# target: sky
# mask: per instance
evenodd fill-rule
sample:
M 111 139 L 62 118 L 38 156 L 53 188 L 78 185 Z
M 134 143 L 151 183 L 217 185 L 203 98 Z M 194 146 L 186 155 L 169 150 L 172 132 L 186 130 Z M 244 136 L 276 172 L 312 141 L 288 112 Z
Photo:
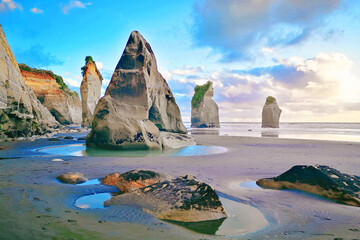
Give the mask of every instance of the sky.
M 0 0 L 0 22 L 18 63 L 24 63 L 32 67 L 51 70 L 62 77 L 72 90 L 78 91 L 82 80 L 81 71 L 86 56 L 92 56 L 104 78 L 102 89 L 103 94 L 123 51 L 131 31 L 138 30 L 150 44 L 156 56 L 159 71 L 167 81 L 178 103 L 184 121 L 190 121 L 191 113 L 191 100 L 196 84 L 203 84 L 210 80 L 214 83 L 214 99 L 219 106 L 220 122 L 260 122 L 262 108 L 268 95 L 275 97 L 282 111 L 280 122 L 360 122 L 360 0 L 183 0 L 179 1 L 157 0 L 78 0 Z

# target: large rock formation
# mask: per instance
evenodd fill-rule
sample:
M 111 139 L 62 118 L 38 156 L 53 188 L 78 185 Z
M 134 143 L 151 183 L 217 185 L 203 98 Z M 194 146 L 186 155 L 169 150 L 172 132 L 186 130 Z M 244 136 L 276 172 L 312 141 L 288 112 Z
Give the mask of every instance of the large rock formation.
M 267 98 L 265 104 L 262 111 L 262 128 L 279 128 L 279 121 L 282 110 L 279 107 L 277 103 L 276 98 L 270 96 L 268 97 Z
M 219 119 L 219 113 L 218 106 L 212 98 L 214 94 L 214 90 L 211 81 L 209 81 L 203 85 L 197 85 L 195 88 L 195 92 L 191 102 L 192 106 L 191 111 L 191 127 L 196 128 L 220 128 Z
M 22 76 L 24 77 L 26 83 L 34 92 L 36 96 L 40 101 L 61 124 L 81 124 L 81 106 L 80 99 L 77 92 L 71 91 L 68 87 L 64 82 L 61 76 L 59 76 L 50 71 L 44 70 L 39 70 L 35 68 L 31 68 L 24 64 L 19 64 Z
M 7 138 L 26 137 L 36 134 L 36 135 L 45 133 L 49 126 L 58 124 L 54 118 L 50 113 L 39 101 L 32 90 L 26 85 L 14 56 L 7 41 L 1 25 L 0 26 L 0 141 Z
M 87 139 L 87 145 L 121 149 L 125 148 L 130 149 L 162 149 L 162 142 L 159 130 L 180 133 L 188 132 L 182 122 L 179 108 L 176 103 L 173 95 L 166 81 L 158 71 L 155 56 L 149 44 L 142 36 L 139 32 L 135 31 L 131 33 L 125 49 L 113 75 L 104 97 L 101 98 L 95 109 L 92 125 L 92 130 Z
M 85 65 L 82 69 L 83 78 L 80 89 L 81 94 L 82 108 L 82 127 L 91 127 L 93 115 L 96 106 L 101 96 L 101 87 L 103 79 L 92 57 L 88 56 L 85 59 Z
M 320 165 L 313 166 L 299 165 L 291 168 L 291 169 L 277 177 L 260 179 L 256 182 L 259 186 L 278 189 L 296 189 L 312 193 L 346 204 L 360 207 L 360 177 L 342 173 L 333 168 L 326 166 L 318 166 Z
M 185 222 L 195 222 L 213 220 L 224 218 L 228 216 L 218 196 L 213 188 L 207 184 L 199 181 L 192 176 L 188 175 L 171 180 L 162 181 L 134 191 L 114 197 L 104 203 L 105 206 L 127 204 L 135 204 L 141 207 L 146 211 L 155 216 L 162 219 Z

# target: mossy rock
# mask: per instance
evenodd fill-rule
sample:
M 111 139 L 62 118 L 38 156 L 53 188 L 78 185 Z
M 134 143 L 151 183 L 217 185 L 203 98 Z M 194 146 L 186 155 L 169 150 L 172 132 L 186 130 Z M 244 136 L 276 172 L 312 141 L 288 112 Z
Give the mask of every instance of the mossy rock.
M 265 105 L 267 105 L 272 104 L 276 102 L 276 98 L 272 97 L 273 96 L 269 96 L 266 98 L 266 102 Z
M 195 88 L 195 92 L 191 102 L 193 108 L 198 108 L 200 104 L 203 99 L 206 92 L 209 88 L 211 84 L 211 81 L 208 81 L 206 84 L 202 85 L 197 85 Z

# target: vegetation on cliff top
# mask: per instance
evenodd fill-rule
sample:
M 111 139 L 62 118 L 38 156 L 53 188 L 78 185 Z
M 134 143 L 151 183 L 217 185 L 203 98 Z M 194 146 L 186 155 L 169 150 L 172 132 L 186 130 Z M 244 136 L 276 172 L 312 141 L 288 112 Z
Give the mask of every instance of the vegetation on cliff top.
M 269 96 L 266 98 L 266 102 L 265 105 L 268 105 L 273 103 L 276 102 L 276 98 L 272 97 L 273 96 Z
M 26 65 L 27 64 L 20 63 L 19 66 L 20 70 L 28 72 L 37 73 L 45 75 L 49 75 L 56 80 L 56 82 L 60 85 L 60 89 L 64 91 L 70 95 L 72 95 L 75 93 L 69 89 L 65 82 L 64 82 L 62 77 L 53 73 L 52 71 L 40 69 L 32 68 Z
M 90 61 L 91 62 L 96 65 L 96 64 L 92 57 L 90 56 L 86 56 L 85 59 L 85 65 L 81 68 L 82 76 L 84 77 L 85 74 L 87 70 L 87 65 Z M 95 68 L 98 75 L 101 81 L 103 79 L 102 76 L 98 70 L 97 67 Z
M 191 102 L 193 108 L 198 108 L 200 104 L 204 97 L 204 95 L 209 88 L 211 84 L 211 81 L 208 81 L 206 84 L 202 85 L 197 85 L 195 88 L 195 92 Z

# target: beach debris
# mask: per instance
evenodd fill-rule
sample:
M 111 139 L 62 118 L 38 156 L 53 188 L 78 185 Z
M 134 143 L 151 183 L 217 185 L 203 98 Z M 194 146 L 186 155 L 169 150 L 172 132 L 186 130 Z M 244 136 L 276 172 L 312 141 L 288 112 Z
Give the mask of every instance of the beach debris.
M 191 127 L 196 128 L 220 128 L 219 119 L 219 109 L 217 105 L 213 99 L 214 92 L 213 83 L 209 81 L 203 85 L 196 85 L 194 93 L 191 103 Z
M 187 133 L 187 130 L 182 121 L 181 117 L 180 110 L 170 89 L 166 81 L 158 71 L 155 56 L 149 44 L 138 31 L 133 31 L 130 36 L 124 51 L 120 59 L 104 96 L 99 101 L 95 109 L 92 121 L 92 129 L 86 141 L 87 146 L 91 146 L 120 149 L 162 149 L 162 140 L 160 135 L 160 131 L 164 131 L 178 133 Z
M 63 162 L 64 160 L 57 158 L 55 159 L 50 160 L 53 162 Z
M 264 178 L 257 181 L 256 183 L 263 188 L 286 189 L 296 189 L 322 196 L 340 203 L 360 207 L 360 177 L 353 175 L 348 175 L 328 166 L 322 165 L 297 165 L 279 176 L 272 178 Z
M 49 138 L 48 141 L 60 141 L 60 139 L 55 137 L 51 138 Z
M 77 184 L 86 182 L 88 179 L 84 177 L 85 176 L 81 173 L 75 172 L 77 173 L 72 172 L 68 172 L 63 174 L 62 174 L 57 177 L 57 179 L 63 183 L 72 184 Z
M 135 204 L 141 207 L 147 212 L 161 219 L 185 222 L 195 222 L 222 219 L 228 217 L 228 215 L 223 207 L 221 202 L 215 190 L 209 185 L 196 179 L 193 175 L 186 175 L 177 178 L 156 183 L 139 189 L 134 191 L 113 197 L 104 203 L 105 206 L 127 204 Z
M 280 109 L 276 100 L 277 99 L 271 96 L 268 96 L 266 100 L 264 107 L 263 105 L 262 116 L 262 128 L 279 128 L 279 121 L 282 110 Z
M 118 173 L 113 173 L 106 175 L 104 179 L 102 180 L 102 184 L 107 185 L 111 185 L 115 186 L 122 192 L 128 192 L 159 182 L 172 179 L 172 177 L 166 174 L 160 173 L 154 171 L 148 170 L 142 170 L 136 169 L 123 173 L 124 174 Z
M 64 139 L 70 140 L 75 139 L 71 136 L 65 136 Z
M 101 87 L 103 78 L 98 69 L 95 62 L 91 56 L 86 56 L 85 61 L 85 66 L 81 67 L 83 77 L 80 88 L 82 104 L 82 122 L 81 127 L 91 127 L 92 119 L 95 108 L 101 96 Z

